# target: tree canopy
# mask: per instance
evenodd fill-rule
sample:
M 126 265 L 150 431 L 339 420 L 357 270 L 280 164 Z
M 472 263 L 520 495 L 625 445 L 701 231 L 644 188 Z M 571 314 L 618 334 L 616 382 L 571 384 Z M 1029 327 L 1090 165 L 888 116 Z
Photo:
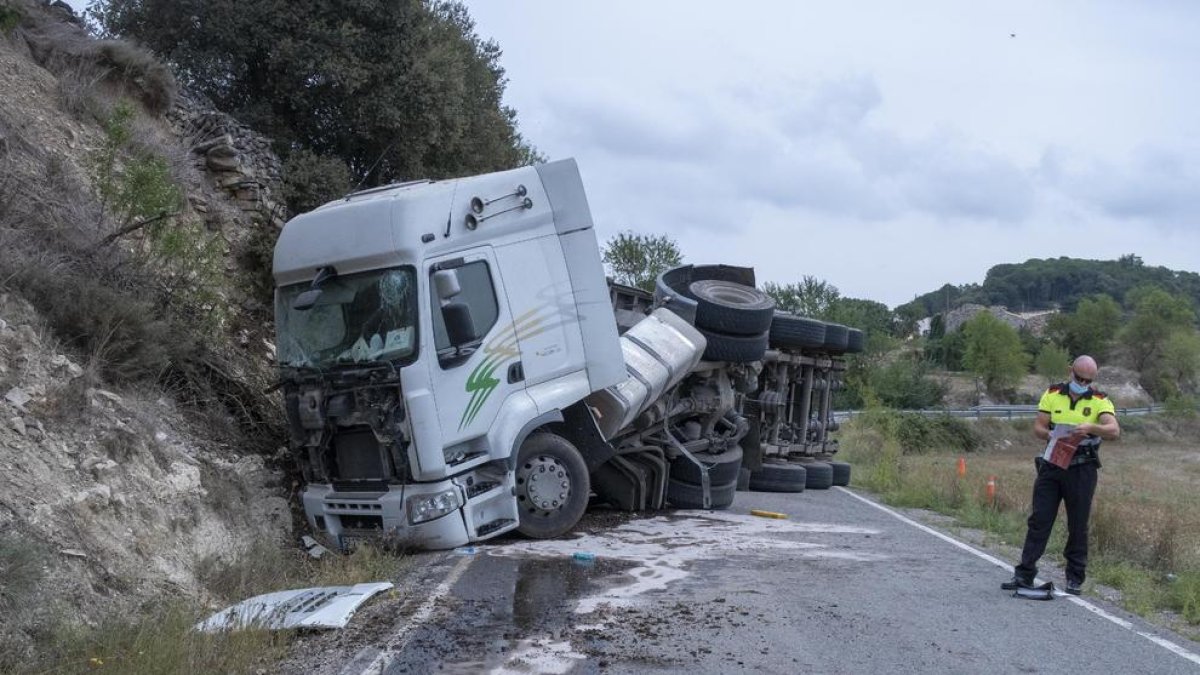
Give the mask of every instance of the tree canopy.
M 809 275 L 804 275 L 799 282 L 783 285 L 773 282 L 763 283 L 763 290 L 775 300 L 777 309 L 797 315 L 826 320 L 833 306 L 841 297 L 839 289 L 825 281 Z
M 623 232 L 607 241 L 603 255 L 603 260 L 617 283 L 640 288 L 647 291 L 653 291 L 656 277 L 665 271 L 682 264 L 682 256 L 675 241 L 667 235 L 650 235 L 631 232 Z
M 1022 263 L 997 265 L 989 269 L 982 284 L 950 285 L 920 296 L 896 309 L 903 312 L 914 305 L 921 316 L 928 316 L 969 303 L 1005 306 L 1014 311 L 1027 311 L 1056 308 L 1072 311 L 1083 298 L 1101 294 L 1123 299 L 1129 291 L 1140 285 L 1151 284 L 1174 294 L 1183 294 L 1200 304 L 1200 274 L 1146 266 L 1138 256 L 1130 254 L 1115 260 L 1088 260 L 1063 257 L 1055 259 L 1031 259 Z
M 437 178 L 511 168 L 537 160 L 537 154 L 517 132 L 515 111 L 501 103 L 506 82 L 497 43 L 480 38 L 464 5 L 428 0 L 255 0 L 100 0 L 89 9 L 107 34 L 137 40 L 171 63 L 187 88 L 211 99 L 215 105 L 272 138 L 281 156 L 303 147 L 322 158 L 336 158 L 345 163 L 355 183 L 368 186 L 418 177 Z

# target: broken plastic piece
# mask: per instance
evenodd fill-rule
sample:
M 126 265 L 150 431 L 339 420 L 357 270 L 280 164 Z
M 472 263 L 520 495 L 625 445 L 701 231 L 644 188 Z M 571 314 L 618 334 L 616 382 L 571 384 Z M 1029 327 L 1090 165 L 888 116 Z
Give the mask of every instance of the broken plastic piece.
M 319 559 L 330 551 L 310 536 L 306 535 L 302 537 L 302 542 L 308 554 L 314 558 Z
M 477 547 L 473 546 L 464 546 L 456 549 L 452 552 L 456 555 L 475 555 L 478 551 Z
M 778 519 L 786 519 L 788 518 L 787 514 L 776 512 L 755 509 L 750 511 L 751 515 L 765 518 Z
M 1052 582 L 1046 582 L 1037 586 L 1018 586 L 1013 593 L 1013 597 L 1018 597 L 1037 600 L 1052 600 L 1054 597 L 1054 586 Z
M 318 587 L 276 592 L 253 597 L 222 610 L 195 626 L 196 630 L 207 632 L 248 628 L 283 629 L 294 628 L 344 628 L 357 608 L 377 593 L 393 588 L 393 583 L 381 582 L 342 586 Z
M 574 560 L 584 562 L 594 562 L 596 557 L 594 553 L 588 552 L 575 552 L 572 556 Z

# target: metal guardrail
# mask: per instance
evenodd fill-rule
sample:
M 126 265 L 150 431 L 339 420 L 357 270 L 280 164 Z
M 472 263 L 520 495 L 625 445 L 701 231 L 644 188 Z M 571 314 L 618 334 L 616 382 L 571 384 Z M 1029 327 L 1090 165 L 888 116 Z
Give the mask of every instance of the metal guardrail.
M 979 406 L 963 409 L 941 409 L 899 410 L 895 412 L 933 417 L 945 416 L 968 419 L 978 419 L 989 418 L 1010 419 L 1033 418 L 1037 413 L 1037 405 L 1018 405 L 1006 406 L 994 405 L 992 406 Z M 1116 408 L 1117 416 L 1137 416 L 1160 413 L 1166 407 L 1162 404 L 1154 404 L 1149 406 Z M 833 417 L 839 421 L 843 421 L 868 412 L 863 410 L 849 410 L 847 411 L 833 411 Z

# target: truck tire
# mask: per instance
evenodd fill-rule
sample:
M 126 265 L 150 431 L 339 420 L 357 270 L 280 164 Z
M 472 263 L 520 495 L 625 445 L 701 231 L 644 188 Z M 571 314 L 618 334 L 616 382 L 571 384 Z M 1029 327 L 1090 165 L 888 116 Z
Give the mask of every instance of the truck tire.
M 848 331 L 847 327 L 839 324 L 827 323 L 825 327 L 826 331 L 823 347 L 826 351 L 837 353 L 841 353 L 846 351 L 848 338 Z
M 577 448 L 565 438 L 551 433 L 540 432 L 529 435 L 519 450 L 516 467 L 516 491 L 519 513 L 518 531 L 527 536 L 539 539 L 557 537 L 567 532 L 577 524 L 586 509 L 590 492 L 590 479 L 586 464 Z
M 829 463 L 823 462 L 807 462 L 802 465 L 806 471 L 806 488 L 816 490 L 829 489 L 833 484 L 834 473 L 833 468 Z
M 761 360 L 768 346 L 768 333 L 764 332 L 753 336 L 727 335 L 700 328 L 698 330 L 703 334 L 707 341 L 707 345 L 703 355 L 703 360 L 743 363 Z
M 804 467 L 798 464 L 774 463 L 764 463 L 759 471 L 752 472 L 749 482 L 750 491 L 789 493 L 795 493 L 804 492 L 806 485 L 806 472 Z
M 833 471 L 832 484 L 835 486 L 849 486 L 851 475 L 851 465 L 845 462 L 833 461 L 828 462 L 831 466 Z
M 823 348 L 825 341 L 826 323 L 817 320 L 793 315 L 777 311 L 770 326 L 769 339 L 771 346 L 795 349 L 810 349 Z
M 703 491 L 701 486 L 672 479 L 668 482 L 667 495 L 668 500 L 675 508 L 692 509 L 703 509 Z M 710 485 L 711 505 L 713 509 L 724 509 L 732 504 L 736 490 L 737 483 L 736 478 L 734 481 L 723 485 L 714 484 Z
M 728 335 L 756 336 L 769 330 L 774 313 L 775 302 L 766 294 L 755 288 L 731 282 L 712 279 L 694 281 L 687 288 L 697 303 L 695 325 L 699 328 L 706 329 Z
M 739 475 L 736 490 L 739 491 L 749 491 L 749 484 L 751 476 L 751 469 L 742 467 L 739 471 Z
M 737 480 L 743 456 L 743 451 L 741 447 L 736 447 L 719 454 L 694 453 L 697 459 L 710 467 L 708 472 L 711 485 L 722 485 Z M 677 458 L 671 463 L 670 472 L 670 478 L 700 486 L 702 480 L 699 468 L 687 458 L 682 456 Z
M 865 335 L 863 331 L 855 328 L 848 329 L 846 353 L 861 353 L 865 348 Z

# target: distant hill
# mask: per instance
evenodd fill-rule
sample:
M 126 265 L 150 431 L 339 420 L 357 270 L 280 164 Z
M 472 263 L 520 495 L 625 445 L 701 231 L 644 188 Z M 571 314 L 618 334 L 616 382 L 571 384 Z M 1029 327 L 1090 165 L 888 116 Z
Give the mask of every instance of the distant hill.
M 970 302 L 987 306 L 1003 305 L 1016 312 L 1058 308 L 1071 311 L 1081 298 L 1098 293 L 1106 294 L 1121 302 L 1130 289 L 1143 284 L 1154 284 L 1174 294 L 1186 294 L 1200 308 L 1200 274 L 1144 265 L 1140 257 L 1126 254 L 1117 260 L 1090 260 L 1062 257 L 1055 259 L 1031 259 L 1022 263 L 997 265 L 988 270 L 983 284 L 946 285 L 939 289 L 917 297 L 911 302 L 897 308 L 897 312 L 911 316 L 929 316 Z

